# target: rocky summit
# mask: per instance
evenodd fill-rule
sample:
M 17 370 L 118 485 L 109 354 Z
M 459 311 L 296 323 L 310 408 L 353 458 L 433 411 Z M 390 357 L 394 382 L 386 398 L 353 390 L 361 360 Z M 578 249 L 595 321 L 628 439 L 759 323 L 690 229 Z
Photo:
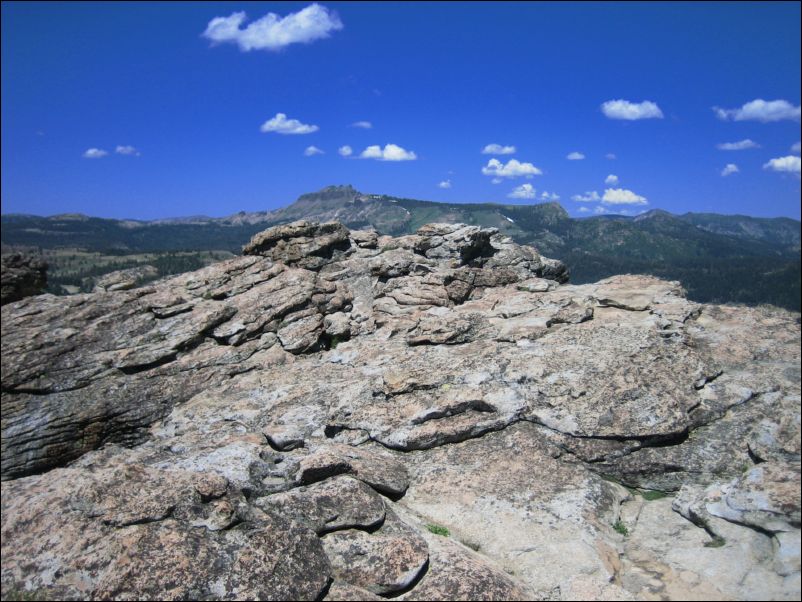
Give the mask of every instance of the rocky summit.
M 616 276 L 592 284 L 570 285 L 565 266 L 486 227 L 430 223 L 413 234 L 393 238 L 330 223 L 300 221 L 257 233 L 239 257 L 138 288 L 109 286 L 71 297 L 33 296 L 2 305 L 2 597 L 6 599 L 530 600 L 798 599 L 800 586 L 800 315 L 773 308 L 704 305 L 688 301 L 678 283 L 644 276 Z

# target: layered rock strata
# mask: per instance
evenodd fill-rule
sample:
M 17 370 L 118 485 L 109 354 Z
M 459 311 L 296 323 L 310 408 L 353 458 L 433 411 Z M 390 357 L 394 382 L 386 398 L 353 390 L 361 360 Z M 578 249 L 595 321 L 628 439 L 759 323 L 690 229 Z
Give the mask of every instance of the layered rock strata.
M 644 276 L 616 276 L 591 285 L 570 286 L 565 266 L 490 230 L 467 225 L 429 224 L 413 235 L 392 238 L 331 223 L 295 222 L 257 234 L 239 257 L 147 286 L 60 298 L 46 295 L 15 301 L 2 307 L 2 596 L 37 595 L 59 599 L 795 599 L 800 584 L 800 329 L 798 316 L 776 309 L 700 305 L 686 300 L 678 284 Z

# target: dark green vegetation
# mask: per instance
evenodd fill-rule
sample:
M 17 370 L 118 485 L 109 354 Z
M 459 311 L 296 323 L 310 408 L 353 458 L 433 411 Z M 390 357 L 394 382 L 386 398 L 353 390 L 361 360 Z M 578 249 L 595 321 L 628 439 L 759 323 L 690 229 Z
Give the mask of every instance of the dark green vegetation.
M 621 535 L 626 536 L 629 534 L 629 531 L 625 524 L 620 520 L 612 525 L 614 530 Z
M 766 303 L 800 311 L 800 222 L 785 218 L 759 218 L 691 213 L 677 216 L 656 209 L 637 217 L 607 216 L 572 219 L 557 202 L 532 205 L 452 204 L 359 193 L 350 186 L 334 186 L 301 197 L 288 207 L 270 212 L 240 213 L 224 218 L 199 217 L 147 222 L 109 220 L 75 215 L 47 217 L 4 215 L 2 221 L 3 250 L 32 248 L 42 250 L 73 248 L 118 258 L 114 268 L 130 267 L 131 255 L 147 253 L 158 256 L 147 263 L 162 261 L 172 264 L 163 273 L 194 269 L 198 261 L 209 262 L 209 257 L 193 260 L 177 252 L 224 251 L 237 253 L 253 234 L 269 226 L 302 218 L 323 221 L 337 219 L 352 228 L 374 227 L 381 233 L 397 235 L 411 232 L 428 222 L 459 222 L 497 228 L 520 243 L 531 244 L 547 256 L 565 260 L 571 271 L 571 282 L 587 283 L 618 273 L 643 273 L 681 282 L 693 301 L 756 304 Z M 66 277 L 57 268 L 50 270 L 49 280 Z M 93 269 L 110 271 L 109 266 L 97 264 Z
M 667 493 L 657 490 L 640 490 L 639 492 L 643 499 L 647 501 L 652 501 L 660 499 L 667 497 Z
M 449 530 L 445 527 L 439 525 L 433 524 L 427 524 L 426 527 L 430 532 L 436 535 L 447 537 L 450 535 Z

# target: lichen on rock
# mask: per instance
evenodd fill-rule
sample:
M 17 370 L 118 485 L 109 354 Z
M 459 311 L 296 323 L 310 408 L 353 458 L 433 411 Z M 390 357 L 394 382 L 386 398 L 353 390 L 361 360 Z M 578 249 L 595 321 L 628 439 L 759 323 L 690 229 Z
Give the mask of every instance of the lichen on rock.
M 780 310 L 690 303 L 678 283 L 626 274 L 591 284 L 569 285 L 565 266 L 490 229 L 460 224 L 428 224 L 414 234 L 394 238 L 301 220 L 254 235 L 243 256 L 127 291 L 125 286 L 64 298 L 32 296 L 2 306 L 2 597 L 24 593 L 66 599 L 456 599 L 794 598 L 799 592 L 800 330 L 798 316 Z M 433 523 L 449 536 L 428 532 Z

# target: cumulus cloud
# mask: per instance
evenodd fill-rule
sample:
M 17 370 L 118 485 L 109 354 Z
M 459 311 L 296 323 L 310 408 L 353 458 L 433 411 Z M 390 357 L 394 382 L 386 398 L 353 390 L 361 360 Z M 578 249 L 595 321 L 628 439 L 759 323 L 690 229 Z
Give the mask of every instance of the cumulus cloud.
M 601 196 L 595 191 L 587 191 L 582 195 L 574 195 L 570 198 L 574 201 L 581 202 L 596 202 L 601 201 Z
M 499 184 L 503 182 L 503 180 L 502 178 L 494 177 L 491 181 L 492 184 Z
M 575 160 L 581 160 L 585 159 L 585 155 L 580 152 L 575 151 L 570 153 L 566 156 L 566 159 L 574 161 Z
M 750 139 L 745 139 L 737 142 L 723 143 L 717 144 L 717 148 L 720 150 L 732 151 L 743 150 L 753 148 L 760 148 L 760 145 Z
M 648 202 L 646 198 L 636 194 L 632 191 L 625 189 L 615 189 L 611 188 L 606 190 L 602 198 L 602 202 L 608 204 L 623 204 L 638 205 L 647 204 Z
M 622 99 L 606 101 L 601 106 L 602 111 L 606 117 L 611 119 L 628 120 L 636 120 L 654 118 L 658 118 L 662 119 L 664 117 L 662 112 L 656 103 L 649 101 L 644 101 L 639 103 L 635 103 Z
M 407 150 L 395 144 L 386 144 L 383 150 L 380 145 L 375 145 L 369 146 L 361 153 L 360 158 L 373 159 L 385 161 L 399 161 L 414 160 L 418 158 L 415 153 Z
M 610 185 L 614 185 L 618 184 L 619 180 L 618 176 L 613 174 L 609 174 L 605 179 L 605 184 Z
M 368 121 L 358 121 L 351 124 L 351 127 L 354 127 L 364 129 L 372 129 L 372 123 Z
M 541 194 L 541 200 L 548 201 L 557 201 L 561 198 L 558 194 L 551 192 L 551 193 L 547 191 L 543 191 Z
M 763 165 L 763 169 L 779 172 L 785 172 L 794 174 L 800 177 L 800 171 L 801 159 L 797 156 L 790 155 L 785 157 L 774 158 Z
M 304 151 L 304 155 L 308 157 L 320 154 L 324 154 L 324 151 L 317 147 L 313 145 L 312 146 L 308 146 Z
M 587 206 L 582 206 L 578 208 L 578 212 L 583 213 L 587 213 L 591 211 Z
M 722 177 L 725 177 L 734 173 L 738 173 L 739 171 L 737 164 L 729 163 L 722 169 L 721 174 Z
M 128 145 L 117 145 L 115 151 L 118 154 L 133 156 L 140 156 L 141 154 L 135 147 Z
M 493 143 L 485 146 L 481 152 L 484 154 L 503 155 L 514 154 L 517 150 L 515 146 L 511 145 L 507 146 L 503 146 L 498 144 Z
M 793 144 L 791 148 L 791 152 L 798 153 L 802 150 L 802 146 L 800 142 L 796 142 L 798 143 Z
M 260 50 L 278 50 L 294 43 L 309 43 L 316 40 L 329 37 L 331 32 L 342 29 L 343 25 L 336 13 L 318 4 L 313 4 L 295 13 L 290 13 L 284 18 L 272 12 L 242 28 L 241 27 L 246 19 L 246 12 L 236 12 L 227 17 L 216 17 L 209 22 L 203 36 L 215 43 L 236 43 L 241 51 Z
M 800 106 L 796 106 L 785 100 L 766 101 L 762 99 L 757 99 L 743 105 L 739 108 L 731 109 L 723 109 L 719 107 L 713 107 L 713 111 L 719 119 L 724 120 L 740 121 L 753 120 L 763 122 L 770 122 L 784 120 L 800 121 Z
M 283 113 L 277 113 L 276 116 L 262 124 L 260 130 L 265 133 L 273 132 L 281 134 L 290 134 L 292 135 L 313 133 L 319 130 L 319 126 L 304 124 L 295 119 L 287 119 L 287 115 Z
M 351 156 L 353 152 L 353 150 L 350 146 L 346 145 L 339 147 L 338 152 L 341 156 L 346 157 Z
M 500 177 L 531 177 L 534 175 L 542 175 L 542 171 L 531 163 L 525 162 L 520 162 L 514 159 L 509 160 L 505 165 L 496 159 L 490 159 L 485 167 L 482 168 L 482 174 Z
M 532 199 L 536 197 L 536 191 L 531 184 L 526 183 L 517 187 L 511 192 L 507 195 L 509 198 L 524 199 Z
M 607 153 L 605 156 L 605 158 L 609 160 L 613 160 L 617 159 L 617 156 L 613 153 Z
M 438 183 L 438 187 L 442 189 L 450 189 L 452 186 L 450 179 L 449 180 L 445 180 Z
M 83 157 L 93 159 L 101 158 L 109 154 L 108 152 L 102 149 L 94 148 L 90 148 L 83 153 Z

